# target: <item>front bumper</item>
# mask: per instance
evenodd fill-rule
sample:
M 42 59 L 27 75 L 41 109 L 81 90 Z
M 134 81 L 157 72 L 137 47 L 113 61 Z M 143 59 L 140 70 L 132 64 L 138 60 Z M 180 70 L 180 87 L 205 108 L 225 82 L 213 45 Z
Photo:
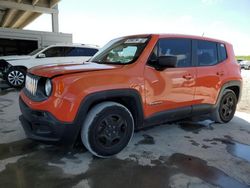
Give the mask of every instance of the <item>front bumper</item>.
M 5 79 L 5 74 L 6 74 L 8 70 L 11 66 L 9 63 L 4 60 L 0 59 L 0 78 Z
M 0 68 L 0 78 L 3 79 L 5 78 L 4 73 L 5 73 L 3 69 Z
M 58 144 L 66 146 L 72 146 L 75 142 L 79 132 L 79 126 L 75 123 L 67 123 L 59 121 L 48 112 L 35 110 L 31 109 L 28 105 L 27 106 L 20 96 L 19 100 L 19 104 L 22 114 L 19 118 L 19 119 L 28 138 L 50 144 Z

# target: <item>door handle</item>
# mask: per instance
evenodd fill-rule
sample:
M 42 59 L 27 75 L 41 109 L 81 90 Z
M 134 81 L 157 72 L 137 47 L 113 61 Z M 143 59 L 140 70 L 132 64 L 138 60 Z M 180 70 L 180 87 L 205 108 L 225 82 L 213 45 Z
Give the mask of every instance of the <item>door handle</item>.
M 183 75 L 183 78 L 187 80 L 189 80 L 193 78 L 190 74 L 186 74 L 188 75 Z
M 224 71 L 218 71 L 216 74 L 219 76 L 223 76 L 224 75 Z

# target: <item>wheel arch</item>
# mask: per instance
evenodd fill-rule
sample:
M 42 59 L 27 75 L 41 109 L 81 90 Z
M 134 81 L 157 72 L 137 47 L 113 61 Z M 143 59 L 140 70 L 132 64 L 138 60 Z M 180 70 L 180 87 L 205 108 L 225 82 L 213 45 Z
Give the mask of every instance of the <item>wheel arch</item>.
M 12 66 L 8 69 L 12 69 L 16 68 L 21 69 L 25 71 L 27 71 L 28 68 L 22 65 L 18 65 L 16 66 Z
M 107 101 L 111 101 L 119 103 L 123 105 L 130 110 L 135 120 L 135 127 L 142 125 L 144 117 L 144 115 L 142 101 L 141 97 L 138 91 L 134 89 L 116 89 L 112 90 L 102 91 L 90 94 L 87 96 L 85 98 L 81 103 L 78 111 L 77 118 L 77 120 L 79 116 L 86 116 L 86 115 L 93 106 L 101 102 Z
M 232 90 L 235 94 L 237 98 L 237 102 L 240 98 L 240 87 L 238 86 L 230 86 L 225 89 L 229 89 Z
M 83 99 L 81 103 L 75 119 L 75 123 L 78 125 L 77 136 L 76 140 L 79 139 L 80 135 L 80 131 L 82 127 L 82 123 L 85 119 L 87 114 L 90 110 L 92 107 L 101 102 L 108 101 L 115 102 L 119 103 L 124 106 L 130 111 L 133 116 L 134 120 L 135 130 L 142 126 L 144 121 L 144 116 L 143 105 L 141 97 L 138 91 L 134 89 L 116 89 L 112 90 L 101 91 L 94 93 L 90 94 Z
M 228 82 L 227 82 L 224 84 L 223 85 L 220 90 L 220 92 L 217 98 L 217 101 L 215 106 L 217 106 L 219 103 L 223 95 L 223 93 L 226 89 L 230 89 L 231 90 L 236 94 L 237 100 L 238 101 L 240 100 L 241 96 L 242 82 L 238 80 L 233 80 Z

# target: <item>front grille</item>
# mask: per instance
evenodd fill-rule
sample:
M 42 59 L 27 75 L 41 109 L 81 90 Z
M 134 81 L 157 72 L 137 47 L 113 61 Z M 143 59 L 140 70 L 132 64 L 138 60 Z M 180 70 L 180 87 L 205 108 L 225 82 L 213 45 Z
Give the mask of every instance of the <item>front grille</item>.
M 25 87 L 28 92 L 34 96 L 36 95 L 38 84 L 38 78 L 36 78 L 30 75 L 26 75 L 26 78 Z

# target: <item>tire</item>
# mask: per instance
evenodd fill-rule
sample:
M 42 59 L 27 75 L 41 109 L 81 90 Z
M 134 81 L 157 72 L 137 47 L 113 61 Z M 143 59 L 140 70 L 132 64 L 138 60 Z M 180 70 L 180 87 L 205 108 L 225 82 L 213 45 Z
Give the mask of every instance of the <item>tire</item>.
M 5 78 L 7 82 L 7 84 L 11 86 L 12 87 L 16 88 L 20 88 L 24 86 L 25 82 L 26 71 L 20 68 L 14 67 L 13 67 L 9 69 L 6 74 Z
M 215 122 L 220 123 L 227 123 L 233 119 L 236 109 L 237 105 L 237 98 L 235 94 L 232 90 L 226 89 L 223 93 L 223 94 L 219 102 L 219 104 L 216 108 L 212 113 L 212 118 Z
M 81 139 L 85 147 L 94 155 L 98 157 L 105 158 L 114 155 L 118 153 L 127 146 L 133 135 L 134 131 L 134 120 L 132 115 L 130 111 L 124 106 L 118 103 L 114 102 L 103 102 L 98 104 L 91 109 L 88 113 L 82 127 L 81 134 Z

